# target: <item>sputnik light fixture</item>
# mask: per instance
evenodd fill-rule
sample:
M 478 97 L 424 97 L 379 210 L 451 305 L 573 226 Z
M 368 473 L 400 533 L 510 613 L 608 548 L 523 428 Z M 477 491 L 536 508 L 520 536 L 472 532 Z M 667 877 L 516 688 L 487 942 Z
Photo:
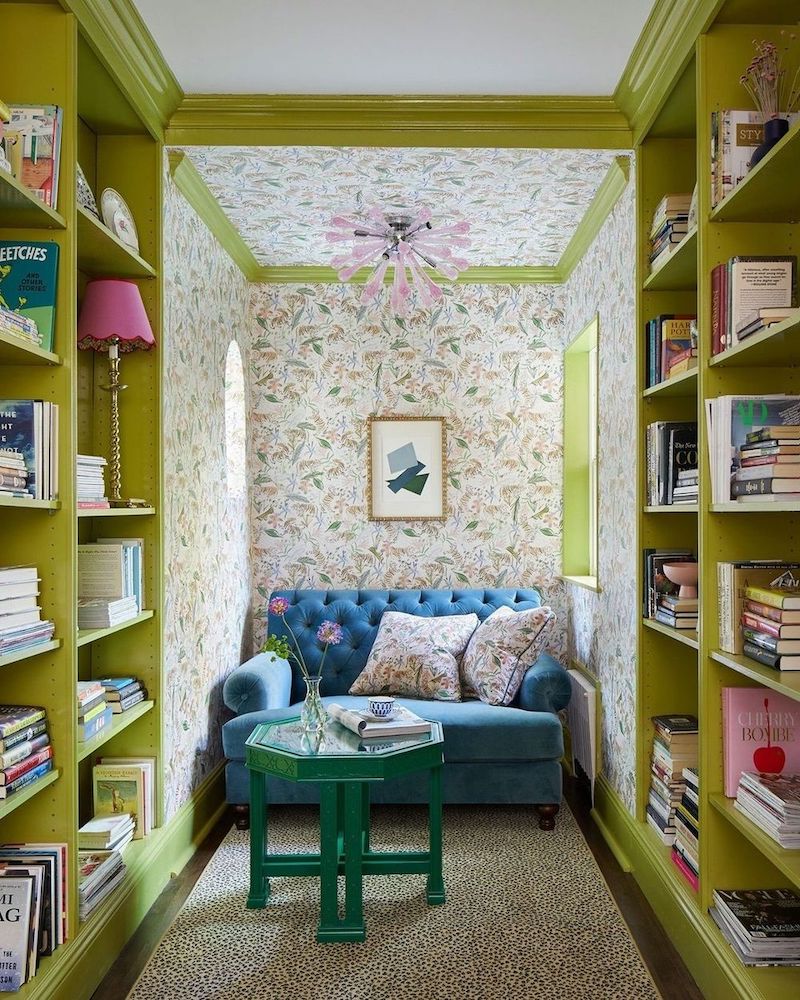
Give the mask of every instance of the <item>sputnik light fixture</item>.
M 341 281 L 349 281 L 364 267 L 374 266 L 373 273 L 365 284 L 362 301 L 366 302 L 376 299 L 380 293 L 388 268 L 393 268 L 390 302 L 392 309 L 399 315 L 405 315 L 413 289 L 417 291 L 421 304 L 428 306 L 443 296 L 442 288 L 430 277 L 428 268 L 451 280 L 468 267 L 468 260 L 453 253 L 453 248 L 467 249 L 470 245 L 468 222 L 462 221 L 434 228 L 430 209 L 423 208 L 416 212 L 400 208 L 381 208 L 376 206 L 369 210 L 365 219 L 348 216 L 336 216 L 331 219 L 332 230 L 325 235 L 329 243 L 352 243 L 348 251 L 332 259 Z

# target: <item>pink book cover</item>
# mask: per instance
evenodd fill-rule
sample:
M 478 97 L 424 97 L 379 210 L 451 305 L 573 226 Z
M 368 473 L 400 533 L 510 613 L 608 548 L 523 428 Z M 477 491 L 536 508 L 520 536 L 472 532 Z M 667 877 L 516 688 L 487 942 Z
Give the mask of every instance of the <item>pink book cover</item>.
M 699 880 L 697 875 L 691 870 L 678 852 L 673 848 L 671 856 L 672 861 L 688 882 L 696 892 L 699 888 Z
M 747 771 L 768 775 L 776 775 L 800 772 L 800 702 L 766 688 L 727 687 L 722 689 L 725 796 L 735 798 L 741 773 Z

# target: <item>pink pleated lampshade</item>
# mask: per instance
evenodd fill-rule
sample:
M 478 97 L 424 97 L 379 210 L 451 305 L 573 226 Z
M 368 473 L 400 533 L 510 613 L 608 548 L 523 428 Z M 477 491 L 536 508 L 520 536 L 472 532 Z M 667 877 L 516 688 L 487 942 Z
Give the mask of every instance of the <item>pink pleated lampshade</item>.
M 122 279 L 95 279 L 88 283 L 78 321 L 78 348 L 99 351 L 108 351 L 110 338 L 118 338 L 120 351 L 147 350 L 154 346 L 155 341 L 138 286 L 133 281 Z

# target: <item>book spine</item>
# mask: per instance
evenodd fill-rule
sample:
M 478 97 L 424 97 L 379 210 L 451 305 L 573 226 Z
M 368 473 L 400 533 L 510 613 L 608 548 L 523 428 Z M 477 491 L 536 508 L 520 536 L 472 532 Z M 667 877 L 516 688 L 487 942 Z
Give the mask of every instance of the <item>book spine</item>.
M 79 727 L 79 742 L 86 742 L 110 725 L 112 720 L 113 714 L 110 708 L 106 708 L 105 710 L 83 725 Z
M 35 753 L 10 767 L 3 770 L 0 774 L 0 785 L 12 785 L 18 778 L 47 760 L 52 756 L 52 748 L 48 746 Z
M 781 626 L 773 622 L 761 619 L 747 612 L 743 612 L 741 621 L 744 626 L 749 627 L 757 631 L 764 632 L 776 638 L 781 638 Z
M 746 591 L 746 597 L 751 600 L 757 601 L 779 611 L 783 608 L 785 598 L 783 594 L 775 592 L 773 589 L 750 585 Z
M 748 599 L 745 603 L 745 609 L 751 613 L 778 623 L 783 623 L 783 613 L 781 609 Z
M 37 710 L 23 717 L 0 724 L 0 735 L 5 739 L 17 733 L 26 729 L 43 719 L 45 714 L 43 710 Z
M 780 669 L 780 661 L 781 657 L 776 653 L 771 652 L 767 649 L 763 648 L 752 641 L 746 640 L 744 643 L 744 653 L 746 656 L 772 668 Z
M 53 759 L 49 759 L 22 775 L 9 784 L 0 788 L 0 798 L 4 798 L 23 787 L 32 783 L 53 769 Z

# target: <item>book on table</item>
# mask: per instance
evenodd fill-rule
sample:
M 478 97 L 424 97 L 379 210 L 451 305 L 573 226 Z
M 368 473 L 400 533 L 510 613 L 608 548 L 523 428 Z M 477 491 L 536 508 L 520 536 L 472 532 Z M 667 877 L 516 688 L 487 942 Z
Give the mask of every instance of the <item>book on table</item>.
M 367 710 L 349 709 L 335 703 L 326 706 L 327 713 L 338 722 L 362 738 L 385 737 L 419 734 L 430 732 L 432 728 L 431 722 L 421 718 L 404 706 L 395 703 L 393 718 L 377 720 Z

